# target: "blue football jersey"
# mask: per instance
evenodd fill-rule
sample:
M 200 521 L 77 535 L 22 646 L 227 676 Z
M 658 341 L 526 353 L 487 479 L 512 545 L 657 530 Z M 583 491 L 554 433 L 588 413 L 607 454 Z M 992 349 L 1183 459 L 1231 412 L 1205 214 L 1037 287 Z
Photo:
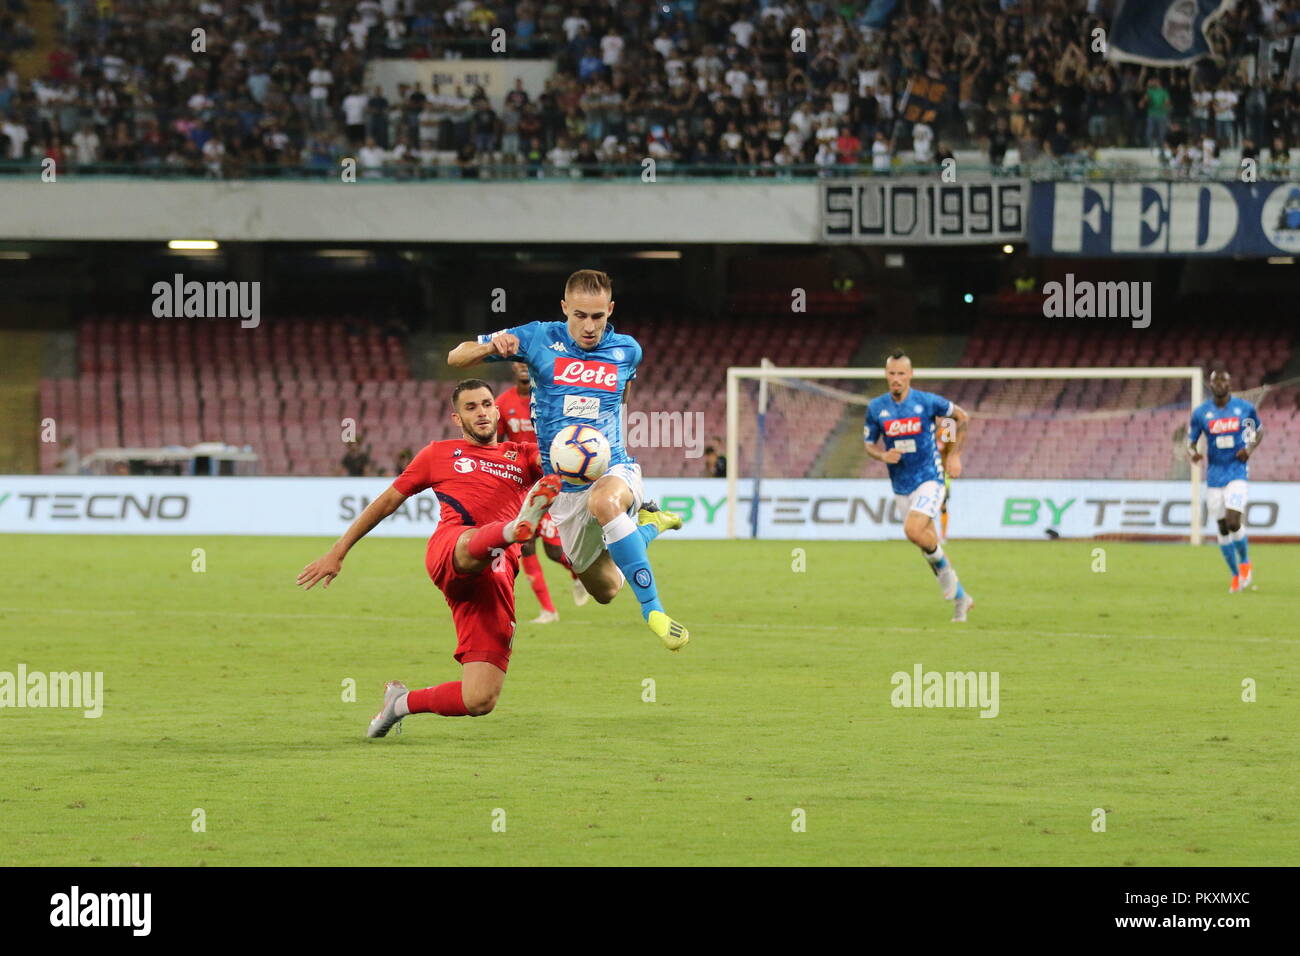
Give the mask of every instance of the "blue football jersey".
M 519 353 L 506 359 L 494 354 L 485 357 L 487 361 L 521 360 L 527 363 L 532 381 L 531 413 L 545 473 L 552 474 L 549 453 L 551 442 L 559 431 L 567 425 L 583 424 L 595 427 L 604 434 L 611 447 L 611 465 L 636 462 L 623 446 L 622 402 L 626 385 L 634 378 L 643 354 L 640 344 L 630 336 L 616 332 L 611 324 L 607 324 L 605 333 L 595 348 L 585 351 L 571 336 L 564 321 L 535 321 L 527 324 L 477 336 L 480 343 L 486 343 L 497 334 L 510 333 L 519 338 Z M 578 486 L 565 485 L 566 490 L 578 490 Z
M 1235 458 L 1238 451 L 1252 441 L 1260 423 L 1257 410 L 1250 401 L 1230 396 L 1227 403 L 1220 408 L 1212 398 L 1204 402 L 1192 412 L 1188 432 L 1188 444 L 1195 444 L 1202 433 L 1206 435 L 1207 485 L 1211 487 L 1224 487 L 1229 481 L 1248 478 L 1248 464 Z
M 932 393 L 910 388 L 901 401 L 895 401 L 890 393 L 879 396 L 868 403 L 864 426 L 864 441 L 870 445 L 883 435 L 886 450 L 897 448 L 902 453 L 898 463 L 887 465 L 894 492 L 898 494 L 909 494 L 927 480 L 942 481 L 942 464 L 935 438 L 936 418 L 950 416 L 954 407 L 953 402 Z

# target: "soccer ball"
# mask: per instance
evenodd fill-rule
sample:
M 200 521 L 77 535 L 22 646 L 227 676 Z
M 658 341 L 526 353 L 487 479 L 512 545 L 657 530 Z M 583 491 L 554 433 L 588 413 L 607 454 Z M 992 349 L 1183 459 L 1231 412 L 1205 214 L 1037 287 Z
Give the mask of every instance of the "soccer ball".
M 603 475 L 609 467 L 611 450 L 608 440 L 597 428 L 587 425 L 570 425 L 561 429 L 551 443 L 549 456 L 552 469 L 569 483 L 581 485 L 591 484 Z

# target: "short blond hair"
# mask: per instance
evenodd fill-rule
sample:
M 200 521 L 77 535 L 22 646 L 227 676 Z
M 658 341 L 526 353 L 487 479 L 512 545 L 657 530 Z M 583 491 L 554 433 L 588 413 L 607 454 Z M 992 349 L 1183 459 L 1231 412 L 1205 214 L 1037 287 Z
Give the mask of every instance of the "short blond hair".
M 612 299 L 612 282 L 607 273 L 598 270 L 584 269 L 575 272 L 567 279 L 564 291 L 564 296 L 566 300 L 575 294 L 596 296 L 607 295 Z

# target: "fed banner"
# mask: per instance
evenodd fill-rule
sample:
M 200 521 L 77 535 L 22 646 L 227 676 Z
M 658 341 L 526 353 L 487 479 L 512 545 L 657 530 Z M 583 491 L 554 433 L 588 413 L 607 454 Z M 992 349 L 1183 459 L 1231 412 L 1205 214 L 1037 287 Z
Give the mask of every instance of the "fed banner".
M 1095 183 L 1033 183 L 1029 235 L 1032 254 L 1095 257 L 1122 256 L 1241 256 L 1264 257 L 1300 252 L 1300 186 L 1294 183 L 1099 182 Z
M 856 181 L 832 181 L 821 184 L 821 238 L 826 242 L 877 244 L 974 244 L 1022 241 L 1025 237 L 1030 192 L 1027 180 L 999 179 L 980 182 L 945 183 L 934 179 L 875 179 Z
M 0 476 L 0 533 L 212 535 L 288 535 L 336 538 L 390 482 L 382 478 L 176 478 L 45 476 Z M 1046 539 L 1048 530 L 1067 539 L 1119 534 L 1170 536 L 1187 535 L 1192 517 L 1188 483 L 1173 481 L 1006 481 L 970 479 L 953 482 L 949 531 L 954 538 Z M 759 493 L 759 537 L 767 539 L 885 540 L 902 537 L 902 519 L 887 480 L 804 479 L 763 481 Z M 725 479 L 646 479 L 647 495 L 683 517 L 684 528 L 664 538 L 720 539 L 726 537 L 727 507 Z M 1256 536 L 1300 536 L 1300 483 L 1250 483 L 1245 522 Z M 439 508 L 432 492 L 415 495 L 371 534 L 392 537 L 426 538 L 437 525 Z M 753 482 L 741 480 L 737 534 L 748 535 Z

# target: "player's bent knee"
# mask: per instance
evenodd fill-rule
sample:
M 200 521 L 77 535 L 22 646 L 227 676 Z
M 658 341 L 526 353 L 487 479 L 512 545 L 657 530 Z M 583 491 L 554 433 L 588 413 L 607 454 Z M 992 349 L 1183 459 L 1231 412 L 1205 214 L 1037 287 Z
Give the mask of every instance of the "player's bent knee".
M 489 695 L 479 695 L 464 698 L 465 707 L 469 716 L 473 717 L 486 715 L 492 712 L 497 702 L 498 695 L 494 693 Z
M 590 514 L 603 525 L 608 523 L 627 509 L 620 507 L 618 494 L 609 494 L 598 498 L 593 495 L 588 502 L 588 509 Z

